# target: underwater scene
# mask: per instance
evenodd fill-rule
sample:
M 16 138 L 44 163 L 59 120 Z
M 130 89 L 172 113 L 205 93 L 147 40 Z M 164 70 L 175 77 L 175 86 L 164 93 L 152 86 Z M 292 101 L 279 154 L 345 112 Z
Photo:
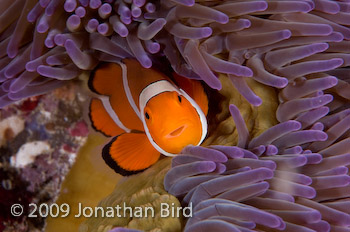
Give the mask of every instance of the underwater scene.
M 138 232 L 142 231 L 161 232 L 251 232 L 255 231 L 276 232 L 350 232 L 350 0 L 50 0 L 0 0 L 0 232 L 57 232 Z

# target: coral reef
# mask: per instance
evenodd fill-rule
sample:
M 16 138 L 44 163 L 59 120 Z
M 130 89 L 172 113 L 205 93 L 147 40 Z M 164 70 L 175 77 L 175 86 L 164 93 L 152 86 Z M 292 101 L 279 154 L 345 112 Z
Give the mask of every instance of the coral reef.
M 73 164 L 78 149 L 85 143 L 88 132 L 88 127 L 82 117 L 82 110 L 81 105 L 86 99 L 77 92 L 77 85 L 68 85 L 47 95 L 29 98 L 20 103 L 11 105 L 0 110 L 0 121 L 2 137 L 0 151 L 1 155 L 0 170 L 0 177 L 1 181 L 0 192 L 1 199 L 0 204 L 0 231 L 41 231 L 45 225 L 45 217 L 32 218 L 27 217 L 32 208 L 29 208 L 29 203 L 41 204 L 54 202 L 58 196 L 60 187 L 65 176 Z M 10 216 L 10 208 L 12 204 L 20 204 L 24 207 L 25 213 L 19 217 Z

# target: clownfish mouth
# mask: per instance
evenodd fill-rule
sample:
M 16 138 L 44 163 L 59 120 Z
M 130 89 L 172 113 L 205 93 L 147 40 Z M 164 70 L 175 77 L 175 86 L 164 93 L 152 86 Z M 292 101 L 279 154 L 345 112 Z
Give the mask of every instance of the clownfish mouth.
M 185 125 L 181 126 L 178 128 L 174 130 L 165 136 L 167 138 L 172 138 L 176 137 L 182 133 L 185 129 L 185 128 L 188 126 Z

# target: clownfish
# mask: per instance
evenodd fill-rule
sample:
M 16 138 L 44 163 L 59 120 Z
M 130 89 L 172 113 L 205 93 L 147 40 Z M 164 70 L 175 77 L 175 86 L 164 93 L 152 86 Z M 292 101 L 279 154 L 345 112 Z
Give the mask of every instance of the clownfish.
M 89 115 L 94 129 L 113 138 L 102 150 L 102 156 L 108 166 L 123 175 L 130 175 L 143 171 L 152 165 L 160 158 L 160 154 L 167 156 L 176 156 L 186 145 L 200 145 L 206 137 L 208 127 L 206 117 L 208 110 L 208 99 L 200 82 L 182 77 L 176 74 L 173 75 L 177 85 L 166 75 L 153 68 L 149 69 L 142 67 L 137 60 L 126 59 L 119 63 L 107 63 L 100 65 L 90 77 L 88 83 L 90 89 L 98 95 L 91 99 Z

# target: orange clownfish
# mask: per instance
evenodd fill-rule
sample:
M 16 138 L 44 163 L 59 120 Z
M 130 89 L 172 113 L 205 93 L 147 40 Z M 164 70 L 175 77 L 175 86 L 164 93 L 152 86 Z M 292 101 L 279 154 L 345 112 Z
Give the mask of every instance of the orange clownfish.
M 174 84 L 170 78 L 157 70 L 144 68 L 136 60 L 126 59 L 121 63 L 107 63 L 100 66 L 89 79 L 89 88 L 99 95 L 92 99 L 90 105 L 90 118 L 95 129 L 108 136 L 114 137 L 103 149 L 102 154 L 103 158 L 108 165 L 118 173 L 125 175 L 135 174 L 149 167 L 157 161 L 161 154 L 168 156 L 176 156 L 186 145 L 200 145 L 207 135 L 207 123 L 206 116 L 208 109 L 208 99 L 200 82 L 182 77 L 174 74 L 174 78 L 180 87 Z

